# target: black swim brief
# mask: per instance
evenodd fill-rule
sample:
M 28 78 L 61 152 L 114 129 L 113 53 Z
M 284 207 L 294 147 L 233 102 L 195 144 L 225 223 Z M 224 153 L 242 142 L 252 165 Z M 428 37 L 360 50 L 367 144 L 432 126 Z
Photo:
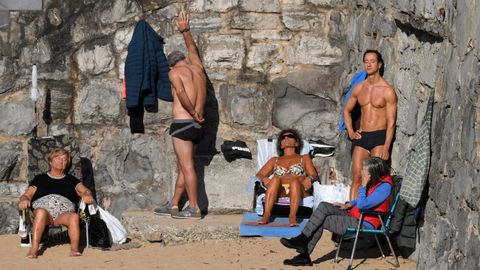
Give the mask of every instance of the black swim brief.
M 374 131 L 366 132 L 364 131 L 360 133 L 362 137 L 358 140 L 354 139 L 353 141 L 353 145 L 361 147 L 367 150 L 368 151 L 370 151 L 377 146 L 382 145 L 384 145 L 386 138 L 386 130 L 376 130 L 378 131 Z
M 190 119 L 174 119 L 171 125 L 169 134 L 174 137 L 187 141 L 191 141 L 195 144 L 199 143 L 203 136 L 203 130 L 201 125 L 195 121 Z

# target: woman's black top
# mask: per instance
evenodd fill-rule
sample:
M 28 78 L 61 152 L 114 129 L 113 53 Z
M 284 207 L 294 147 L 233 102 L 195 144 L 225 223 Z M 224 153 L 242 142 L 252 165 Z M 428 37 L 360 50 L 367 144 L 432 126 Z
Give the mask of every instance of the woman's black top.
M 30 182 L 29 186 L 33 186 L 37 188 L 32 199 L 32 203 L 36 200 L 44 196 L 52 194 L 57 194 L 62 196 L 70 200 L 74 205 L 78 205 L 79 197 L 76 191 L 77 185 L 81 183 L 77 178 L 73 176 L 68 174 L 64 177 L 60 179 L 56 179 L 52 178 L 47 174 L 41 174 L 34 177 L 34 179 Z

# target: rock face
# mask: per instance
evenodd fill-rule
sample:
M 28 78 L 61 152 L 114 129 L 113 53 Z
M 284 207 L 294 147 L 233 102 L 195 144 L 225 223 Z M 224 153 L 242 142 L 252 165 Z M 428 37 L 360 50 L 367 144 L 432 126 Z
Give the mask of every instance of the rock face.
M 217 153 L 222 140 L 243 139 L 256 155 L 255 140 L 273 135 L 283 128 L 296 127 L 308 139 L 319 139 L 338 146 L 334 157 L 316 161 L 322 177 L 326 178 L 328 167 L 335 167 L 338 181 L 350 183 L 351 145 L 346 135 L 337 131 L 344 97 L 354 73 L 362 69 L 362 54 L 366 49 L 375 48 L 383 54 L 386 66 L 384 76 L 397 92 L 398 104 L 396 135 L 392 150 L 392 167 L 397 173 L 404 174 L 406 155 L 425 113 L 429 93 L 435 91 L 432 136 L 432 156 L 428 182 L 429 186 L 421 240 L 416 255 L 419 269 L 445 268 L 476 269 L 479 263 L 477 247 L 480 241 L 478 229 L 480 148 L 479 101 L 480 84 L 479 69 L 480 27 L 476 19 L 480 16 L 480 3 L 476 1 L 434 1 L 412 0 L 391 1 L 341 0 L 278 0 L 166 1 L 134 0 L 68 1 L 53 0 L 45 2 L 43 11 L 11 11 L 9 25 L 0 28 L 0 151 L 0 179 L 3 196 L 16 196 L 27 180 L 26 142 L 33 136 L 68 134 L 77 138 L 82 155 L 91 161 L 100 203 L 117 216 L 127 209 L 148 210 L 170 198 L 176 176 L 175 156 L 168 131 L 171 120 L 171 103 L 159 102 L 159 112 L 145 114 L 146 133 L 131 135 L 125 105 L 120 96 L 127 47 L 138 18 L 145 18 L 164 39 L 166 53 L 176 49 L 185 50 L 182 38 L 176 30 L 174 20 L 177 11 L 183 8 L 191 13 L 191 32 L 198 45 L 209 79 L 206 113 L 206 138 L 200 145 L 196 158 L 202 191 L 202 205 L 212 210 L 245 209 L 251 204 L 243 188 L 257 169 L 256 161 L 241 160 L 228 163 Z M 31 68 L 35 62 L 38 68 L 41 98 L 35 103 L 29 99 Z
M 431 160 L 428 182 L 428 199 L 426 204 L 424 221 L 420 228 L 420 241 L 416 248 L 417 269 L 475 269 L 479 267 L 479 251 L 474 248 L 480 241 L 478 228 L 479 202 L 480 135 L 479 104 L 480 80 L 478 75 L 480 71 L 479 52 L 480 26 L 473 18 L 480 15 L 480 3 L 475 1 L 436 1 L 406 0 L 400 1 L 354 1 L 355 5 L 350 11 L 346 32 L 347 44 L 351 49 L 347 63 L 348 67 L 360 67 L 362 51 L 369 47 L 378 48 L 382 53 L 386 62 L 385 77 L 393 86 L 398 96 L 398 106 L 396 137 L 392 155 L 392 167 L 400 173 L 405 174 L 405 156 L 419 127 L 425 113 L 429 93 L 435 91 L 435 101 L 433 113 Z M 348 80 L 342 80 L 343 85 L 348 85 Z M 349 74 L 343 74 L 343 78 L 349 78 Z

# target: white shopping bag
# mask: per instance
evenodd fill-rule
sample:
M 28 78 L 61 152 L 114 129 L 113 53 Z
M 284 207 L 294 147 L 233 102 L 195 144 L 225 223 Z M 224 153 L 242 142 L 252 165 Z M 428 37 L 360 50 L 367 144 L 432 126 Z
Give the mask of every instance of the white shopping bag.
M 121 244 L 125 243 L 125 242 L 127 238 L 127 232 L 125 228 L 123 226 L 118 219 L 105 210 L 99 206 L 97 206 L 99 211 L 100 217 L 106 224 L 111 236 L 113 244 L 114 243 Z
M 322 185 L 318 182 L 314 182 L 313 186 L 314 194 L 314 209 L 316 209 L 321 202 L 338 203 L 344 203 L 348 200 L 349 196 L 350 186 L 346 186 L 342 183 L 334 185 Z

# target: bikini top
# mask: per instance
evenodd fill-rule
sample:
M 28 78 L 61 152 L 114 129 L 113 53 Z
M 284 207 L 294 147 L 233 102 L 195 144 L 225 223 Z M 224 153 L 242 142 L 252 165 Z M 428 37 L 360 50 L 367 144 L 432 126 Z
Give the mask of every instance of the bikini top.
M 303 163 L 303 158 L 302 156 L 300 163 L 294 164 L 290 166 L 289 167 L 288 169 L 283 167 L 279 165 L 277 165 L 278 159 L 278 157 L 276 160 L 274 172 L 273 172 L 275 176 L 279 176 L 279 177 L 283 176 L 287 174 L 290 174 L 298 176 L 305 176 L 305 171 Z

